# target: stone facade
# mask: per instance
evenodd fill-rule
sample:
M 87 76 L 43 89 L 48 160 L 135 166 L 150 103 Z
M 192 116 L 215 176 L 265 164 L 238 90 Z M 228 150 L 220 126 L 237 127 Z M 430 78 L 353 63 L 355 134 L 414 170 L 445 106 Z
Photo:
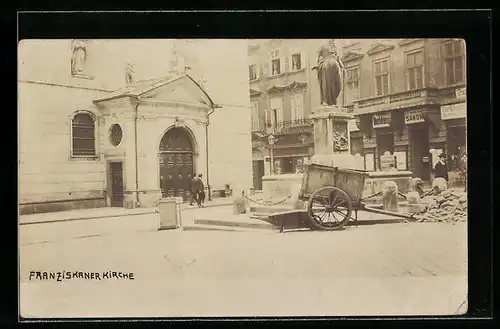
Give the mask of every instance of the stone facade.
M 357 119 L 357 128 L 351 135 L 351 144 L 362 144 L 362 149 L 358 146 L 355 151 L 365 157 L 367 170 L 382 171 L 384 166 L 382 157 L 387 150 L 395 157 L 395 167 L 399 170 L 411 170 L 414 176 L 419 177 L 429 182 L 433 179 L 433 166 L 439 151 L 448 154 L 450 178 L 454 184 L 460 184 L 459 180 L 451 177 L 456 177 L 457 167 L 455 161 L 458 151 L 466 146 L 465 111 L 458 115 L 459 119 L 454 122 L 442 117 L 443 107 L 449 104 L 464 104 L 466 91 L 465 76 L 465 44 L 463 40 L 441 39 L 381 39 L 379 40 L 348 40 L 342 52 L 346 70 L 357 70 L 358 74 L 357 82 L 358 88 L 357 94 L 353 95 L 348 91 L 346 107 L 351 108 Z M 387 61 L 388 90 L 377 95 L 375 65 L 381 61 Z M 450 79 L 451 69 L 446 67 L 448 47 L 453 42 L 453 52 L 457 54 L 454 65 L 454 79 Z M 411 67 L 415 66 L 413 61 L 415 54 L 419 55 L 422 75 L 420 80 L 415 80 Z M 389 124 L 375 125 L 373 120 L 385 119 Z M 451 109 L 456 112 L 460 112 L 459 105 Z
M 274 172 L 282 174 L 301 171 L 302 164 L 314 154 L 314 142 L 312 121 L 308 119 L 311 109 L 320 105 L 319 98 L 319 89 L 316 76 L 316 71 L 311 70 L 317 63 L 317 51 L 320 45 L 327 41 L 318 39 L 264 39 L 262 40 L 251 40 L 248 48 L 250 91 L 251 102 L 256 109 L 252 112 L 252 130 L 254 174 L 254 188 L 262 190 L 262 176 L 271 174 L 269 135 L 273 134 L 276 138 L 276 146 L 273 146 Z M 279 73 L 273 72 L 273 60 L 280 60 Z M 278 106 L 282 109 L 275 119 L 273 109 Z M 251 69 L 253 65 L 256 73 L 252 76 Z M 276 105 L 274 100 L 279 100 L 280 105 Z
M 80 74 L 72 76 L 72 40 L 27 40 L 19 44 L 19 132 L 20 210 L 24 213 L 110 205 L 110 163 L 123 162 L 124 207 L 152 206 L 160 196 L 158 158 L 158 149 L 161 138 L 172 127 L 181 126 L 188 132 L 194 143 L 194 170 L 202 175 L 207 186 L 207 178 L 212 188 L 223 188 L 226 183 L 237 189 L 248 190 L 251 186 L 251 159 L 250 108 L 246 67 L 246 44 L 244 40 L 213 40 L 183 41 L 181 49 L 190 55 L 185 62 L 193 69 L 187 77 L 176 82 L 170 82 L 153 92 L 142 96 L 145 100 L 127 96 L 127 84 L 158 78 L 168 81 L 171 68 L 170 58 L 172 40 L 85 40 L 84 71 Z M 77 113 L 87 113 L 94 119 L 95 156 L 72 156 L 72 120 Z M 110 144 L 110 129 L 112 124 L 120 124 L 123 139 L 115 146 Z M 101 102 L 97 101 L 116 94 L 121 89 L 121 96 Z M 130 81 L 130 63 L 133 64 L 133 80 Z M 213 110 L 213 114 L 208 118 L 207 114 Z M 137 149 L 137 167 L 135 153 Z

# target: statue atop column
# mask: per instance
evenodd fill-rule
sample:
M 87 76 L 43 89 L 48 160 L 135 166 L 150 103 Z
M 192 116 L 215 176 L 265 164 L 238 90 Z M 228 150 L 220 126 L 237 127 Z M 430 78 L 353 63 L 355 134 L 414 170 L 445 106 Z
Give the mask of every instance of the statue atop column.
M 329 43 L 320 47 L 318 55 L 317 65 L 311 69 L 317 70 L 318 81 L 320 88 L 321 105 L 328 106 L 337 105 L 337 98 L 339 95 L 342 88 L 341 71 L 343 71 L 344 67 L 338 55 L 333 38 Z

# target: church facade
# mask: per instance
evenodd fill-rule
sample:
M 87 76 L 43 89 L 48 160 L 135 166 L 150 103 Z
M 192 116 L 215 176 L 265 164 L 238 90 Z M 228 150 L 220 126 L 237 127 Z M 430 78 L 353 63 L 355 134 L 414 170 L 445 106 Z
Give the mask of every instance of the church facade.
M 248 190 L 252 184 L 250 113 L 246 65 L 233 60 L 229 64 L 223 60 L 228 57 L 246 59 L 246 45 L 243 41 L 225 42 L 223 47 L 209 47 L 197 44 L 187 47 L 192 55 L 189 63 L 182 63 L 172 41 L 120 41 L 108 42 L 92 40 L 60 40 L 56 41 L 25 41 L 19 45 L 19 161 L 20 214 L 90 207 L 116 206 L 129 208 L 154 206 L 159 198 L 175 196 L 186 198 L 190 174 L 202 174 L 208 193 L 222 189 L 228 184 L 234 190 Z M 197 58 L 196 51 L 201 49 L 203 56 Z M 194 71 L 183 70 L 189 65 Z

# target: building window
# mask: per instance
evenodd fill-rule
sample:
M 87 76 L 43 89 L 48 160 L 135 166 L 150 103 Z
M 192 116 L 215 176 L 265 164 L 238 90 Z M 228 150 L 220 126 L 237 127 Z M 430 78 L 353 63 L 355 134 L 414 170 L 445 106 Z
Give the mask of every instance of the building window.
M 348 89 L 347 96 L 347 103 L 351 103 L 355 100 L 359 99 L 359 67 L 356 67 L 352 68 L 348 68 L 346 71 L 346 77 L 347 91 Z
M 259 131 L 260 129 L 260 123 L 259 110 L 258 103 L 256 102 L 252 102 L 251 105 L 251 113 L 252 127 L 252 131 Z
M 299 53 L 297 53 L 292 55 L 292 71 L 297 71 L 302 69 L 301 62 L 301 54 Z
M 272 116 L 271 118 L 273 125 L 278 127 L 283 125 L 283 120 L 282 99 L 281 97 L 274 97 L 276 98 L 271 98 L 271 102 L 270 107 Z
M 78 113 L 73 117 L 72 124 L 72 156 L 96 156 L 95 141 L 95 125 L 94 118 L 90 114 L 84 113 Z
M 257 78 L 257 70 L 256 65 L 250 65 L 249 68 L 249 79 L 250 81 L 258 79 Z
M 444 60 L 446 83 L 448 85 L 455 84 L 464 82 L 464 50 L 463 43 L 459 40 L 455 41 L 444 43 Z
M 279 49 L 271 52 L 271 75 L 273 76 L 281 74 L 281 64 L 282 66 Z
M 376 95 L 378 96 L 385 95 L 389 94 L 389 69 L 388 60 L 382 60 L 384 61 L 375 62 L 374 65 L 375 79 L 375 83 Z
M 291 117 L 292 123 L 296 123 L 299 124 L 303 122 L 305 117 L 304 114 L 304 104 L 303 95 L 301 94 L 296 94 L 291 96 Z
M 294 72 L 299 71 L 305 68 L 305 53 L 301 51 L 301 46 L 299 45 L 294 47 L 290 49 L 288 61 L 288 71 L 290 72 Z
M 407 64 L 407 85 L 410 90 L 423 88 L 423 51 L 412 53 L 407 55 L 406 66 Z
M 113 146 L 117 146 L 121 143 L 123 135 L 122 129 L 121 128 L 119 124 L 113 124 L 110 128 L 109 134 L 109 138 L 110 142 Z

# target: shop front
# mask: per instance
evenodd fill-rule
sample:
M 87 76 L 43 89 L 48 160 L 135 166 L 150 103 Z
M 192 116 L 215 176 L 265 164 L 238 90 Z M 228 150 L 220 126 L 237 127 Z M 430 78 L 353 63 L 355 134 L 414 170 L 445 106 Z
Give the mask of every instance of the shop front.
M 394 133 L 392 123 L 392 117 L 390 112 L 385 112 L 372 115 L 372 125 L 375 131 L 376 147 L 377 158 L 376 161 L 376 170 L 382 171 L 386 171 L 390 170 L 395 166 L 388 160 L 394 153 Z
M 290 147 L 276 148 L 274 151 L 274 174 L 291 174 L 300 173 L 304 171 L 304 166 L 313 154 L 313 147 L 302 146 L 304 147 Z
M 419 177 L 425 182 L 429 182 L 431 178 L 432 164 L 432 159 L 430 153 L 430 142 L 429 144 L 430 129 L 433 129 L 425 119 L 424 113 L 422 109 L 413 109 L 405 111 L 404 116 L 404 122 L 408 129 L 409 150 L 411 162 L 410 169 L 415 177 Z
M 466 178 L 465 172 L 467 157 L 467 149 L 466 110 L 466 102 L 460 102 L 458 103 L 442 105 L 441 108 L 441 118 L 443 121 L 446 128 L 446 142 L 449 182 L 453 186 L 464 186 Z
M 370 171 L 411 171 L 414 177 L 419 177 L 423 180 L 429 182 L 433 179 L 432 174 L 433 162 L 438 155 L 433 154 L 437 150 L 444 152 L 444 140 L 445 132 L 441 126 L 438 107 L 410 107 L 364 115 L 358 119 L 361 133 L 351 132 L 351 152 L 362 154 L 365 159 L 365 170 Z M 362 153 L 360 152 L 358 139 L 362 140 Z

